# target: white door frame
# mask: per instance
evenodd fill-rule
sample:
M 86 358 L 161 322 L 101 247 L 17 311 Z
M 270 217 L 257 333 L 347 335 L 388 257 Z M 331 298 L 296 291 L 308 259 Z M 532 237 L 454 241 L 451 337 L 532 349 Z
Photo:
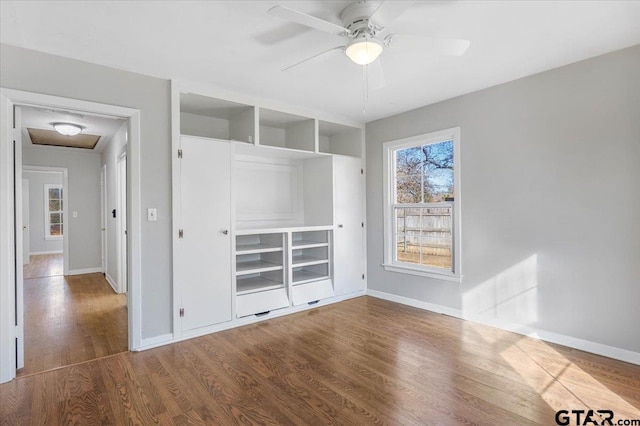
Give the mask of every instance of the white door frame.
M 101 272 L 106 275 L 107 269 L 107 244 L 106 231 L 107 215 L 106 211 L 107 207 L 107 165 L 103 164 L 101 167 Z
M 117 235 L 116 239 L 117 273 L 117 293 L 126 293 L 127 291 L 127 233 L 127 217 L 121 213 L 126 210 L 127 205 L 126 200 L 127 194 L 127 190 L 126 186 L 127 182 L 127 165 L 126 146 L 124 151 L 118 155 L 116 165 L 116 183 L 117 181 L 116 208 Z
M 29 198 L 30 194 L 30 183 L 28 179 L 22 178 L 22 216 L 23 220 L 22 224 L 23 232 L 23 265 L 30 263 L 30 243 L 29 239 L 30 233 L 30 202 Z
M 16 316 L 21 313 L 22 307 L 16 312 L 16 294 L 22 291 L 22 269 L 16 270 L 15 264 L 22 265 L 22 229 L 21 204 L 16 204 L 15 190 L 21 194 L 21 174 L 16 180 L 16 170 L 21 167 L 21 149 L 14 149 L 14 138 L 20 138 L 13 129 L 14 117 L 13 110 L 16 105 L 47 107 L 72 111 L 119 117 L 128 120 L 128 129 L 129 141 L 127 145 L 128 169 L 128 202 L 127 221 L 129 225 L 128 234 L 128 312 L 129 350 L 136 350 L 141 347 L 141 199 L 140 176 L 140 111 L 136 109 L 16 90 L 0 88 L 0 346 L 0 383 L 15 379 L 17 362 L 15 337 L 22 334 L 15 321 Z

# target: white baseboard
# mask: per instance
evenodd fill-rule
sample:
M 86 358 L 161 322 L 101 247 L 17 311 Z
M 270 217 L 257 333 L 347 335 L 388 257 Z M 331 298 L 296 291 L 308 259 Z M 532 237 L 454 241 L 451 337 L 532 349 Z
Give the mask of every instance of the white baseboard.
M 93 273 L 98 273 L 102 272 L 102 271 L 101 267 L 97 267 L 95 268 L 79 269 L 75 270 L 71 270 L 66 274 L 69 275 L 77 275 Z
M 52 251 L 47 251 L 29 252 L 30 256 L 38 255 L 55 254 L 63 254 L 63 251 L 61 250 L 54 250 Z
M 105 278 L 116 294 L 117 292 L 118 294 L 117 286 L 114 280 L 110 277 L 108 273 L 105 273 Z
M 270 319 L 284 316 L 303 311 L 313 309 L 317 307 L 329 305 L 353 298 L 365 295 L 364 290 L 349 294 L 335 297 L 319 301 L 317 304 L 311 305 L 307 304 L 274 310 L 268 314 L 263 316 L 257 317 L 253 315 L 240 318 L 233 318 L 232 320 L 211 326 L 201 328 L 184 333 L 180 336 L 175 336 L 171 334 L 167 334 L 141 340 L 141 346 L 132 350 L 137 351 L 142 351 L 170 344 L 237 327 L 263 321 Z
M 162 335 L 156 336 L 149 338 L 142 339 L 141 343 L 141 347 L 135 350 L 138 351 L 149 349 L 156 347 L 162 346 L 173 341 L 173 334 L 171 333 Z
M 489 326 L 534 338 L 544 341 L 557 344 L 630 363 L 640 365 L 640 353 L 628 350 L 557 333 L 538 329 L 524 325 L 509 323 L 501 320 L 481 318 L 471 315 L 465 314 L 459 310 L 406 297 L 374 290 L 367 288 L 367 295 L 437 313 L 444 314 L 461 319 Z

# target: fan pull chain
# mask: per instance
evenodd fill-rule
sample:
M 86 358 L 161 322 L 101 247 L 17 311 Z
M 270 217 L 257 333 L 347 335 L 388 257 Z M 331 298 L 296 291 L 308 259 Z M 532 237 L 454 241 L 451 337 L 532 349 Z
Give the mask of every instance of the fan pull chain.
M 368 95 L 369 97 L 368 90 L 369 85 L 368 76 L 368 65 L 364 65 L 363 67 L 362 65 L 363 73 L 363 118 L 367 117 L 366 116 L 366 108 L 368 104 Z

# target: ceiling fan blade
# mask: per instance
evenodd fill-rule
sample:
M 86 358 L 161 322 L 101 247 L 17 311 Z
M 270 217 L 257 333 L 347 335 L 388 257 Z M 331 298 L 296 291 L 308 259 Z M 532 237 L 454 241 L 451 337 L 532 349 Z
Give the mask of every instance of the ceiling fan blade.
M 344 51 L 345 47 L 343 46 L 339 46 L 320 53 L 296 63 L 283 69 L 282 71 L 286 71 L 296 67 L 303 64 L 311 62 L 316 62 L 322 59 L 322 60 L 327 59 L 335 53 Z
M 394 22 L 408 9 L 416 2 L 414 1 L 395 1 L 387 0 L 382 2 L 376 11 L 371 15 L 370 20 L 379 25 L 386 27 Z
M 382 88 L 386 86 L 386 81 L 384 73 L 382 61 L 380 60 L 383 58 L 379 58 L 370 64 L 366 65 L 366 70 L 368 81 L 368 85 L 369 89 L 373 90 L 377 90 Z
M 395 49 L 410 50 L 420 54 L 439 55 L 462 56 L 467 50 L 470 44 L 470 40 L 430 37 L 402 34 L 397 35 L 391 35 L 385 38 L 391 48 Z
M 336 24 L 330 22 L 284 6 L 276 6 L 268 10 L 268 13 L 283 19 L 322 31 L 327 33 L 339 35 L 348 33 L 348 30 L 340 25 Z

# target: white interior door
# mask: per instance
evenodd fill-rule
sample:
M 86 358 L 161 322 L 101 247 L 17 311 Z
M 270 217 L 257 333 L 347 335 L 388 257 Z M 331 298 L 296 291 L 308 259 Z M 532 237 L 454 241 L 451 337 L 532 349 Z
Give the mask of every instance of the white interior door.
M 25 265 L 30 263 L 30 245 L 29 214 L 30 216 L 29 207 L 29 179 L 22 179 L 22 210 L 23 242 L 23 264 Z
M 174 262 L 176 282 L 180 289 L 182 314 L 181 323 L 181 331 L 186 331 L 230 320 L 232 315 L 231 242 L 230 228 L 231 220 L 231 172 L 230 143 L 182 136 L 181 144 L 183 154 L 180 162 L 180 204 L 179 225 L 183 233 L 174 236 L 177 240 Z
M 126 154 L 124 153 L 118 157 L 117 166 L 117 203 L 116 218 L 118 234 L 117 249 L 117 258 L 118 293 L 127 293 L 127 204 L 126 200 L 127 190 L 127 165 Z
M 334 156 L 334 184 L 335 222 L 337 226 L 334 232 L 334 287 L 336 295 L 342 295 L 365 289 L 362 276 L 364 272 L 363 251 L 363 238 L 362 185 L 361 162 L 360 158 L 341 156 Z

